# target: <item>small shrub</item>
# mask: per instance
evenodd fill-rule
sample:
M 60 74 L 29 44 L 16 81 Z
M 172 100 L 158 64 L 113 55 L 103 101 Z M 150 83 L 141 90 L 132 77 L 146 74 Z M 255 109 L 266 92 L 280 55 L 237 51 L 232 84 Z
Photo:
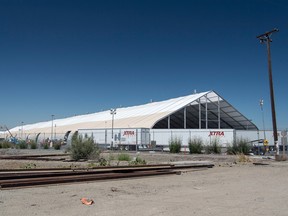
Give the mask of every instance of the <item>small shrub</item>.
M 47 139 L 41 141 L 40 146 L 40 148 L 47 149 L 49 149 L 50 145 L 50 141 L 48 137 Z
M 146 165 L 146 161 L 143 159 L 142 159 L 138 156 L 137 155 L 136 159 L 130 162 L 129 165 Z
M 117 158 L 119 162 L 120 161 L 131 161 L 131 158 L 128 154 L 124 153 L 120 153 L 122 154 L 118 154 Z
M 18 143 L 20 149 L 27 149 L 28 148 L 28 144 L 23 140 L 19 141 L 19 145 Z
M 53 144 L 54 149 L 56 150 L 60 150 L 61 146 L 61 141 L 55 141 Z
M 220 154 L 221 152 L 221 146 L 218 139 L 213 139 L 210 145 L 207 145 L 205 148 L 205 152 L 208 154 Z
M 89 139 L 86 134 L 84 138 L 82 136 L 78 136 L 78 132 L 76 137 L 75 133 L 77 132 L 75 132 L 72 139 L 71 152 L 71 158 L 77 161 L 77 160 L 84 159 L 98 159 L 100 154 L 100 150 L 98 146 L 94 143 L 93 138 L 89 137 Z
M 54 144 L 54 149 L 56 150 L 60 150 L 61 146 L 61 144 L 57 143 Z
M 248 155 L 252 148 L 252 146 L 248 141 L 247 139 L 241 139 L 243 138 L 239 139 L 235 141 L 234 141 L 232 146 L 228 146 L 227 149 L 227 153 L 230 154 L 235 154 L 233 155 L 240 154 Z
M 48 143 L 44 143 L 43 148 L 45 149 L 49 149 L 49 144 Z
M 169 140 L 169 147 L 170 153 L 179 153 L 181 151 L 182 141 L 180 138 L 176 137 L 173 138 L 173 136 L 171 140 Z
M 201 154 L 204 148 L 203 141 L 201 138 L 192 138 L 194 139 L 190 139 L 188 143 L 189 147 L 189 150 L 190 154 Z
M 30 144 L 30 148 L 33 149 L 37 149 L 37 143 L 35 141 L 31 141 Z
M 99 161 L 99 165 L 102 166 L 110 166 L 110 162 L 109 164 L 108 161 L 104 158 L 100 158 Z
M 2 144 L 2 148 L 6 148 L 4 149 L 11 148 L 12 147 L 12 143 L 8 142 L 9 141 L 4 141 Z

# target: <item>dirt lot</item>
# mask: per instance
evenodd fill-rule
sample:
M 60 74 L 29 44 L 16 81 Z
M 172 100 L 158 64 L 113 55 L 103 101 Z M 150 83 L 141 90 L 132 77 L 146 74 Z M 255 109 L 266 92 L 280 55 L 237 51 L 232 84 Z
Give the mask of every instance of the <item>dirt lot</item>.
M 199 171 L 185 172 L 180 175 L 175 175 L 119 180 L 83 183 L 48 186 L 0 191 L 0 215 L 51 215 L 55 216 L 74 215 L 103 215 L 148 216 L 157 215 L 174 216 L 193 215 L 206 216 L 210 215 L 223 216 L 253 215 L 269 216 L 274 215 L 281 216 L 288 215 L 287 198 L 288 190 L 286 186 L 288 182 L 288 162 L 276 162 L 271 159 L 251 158 L 252 161 L 264 162 L 270 164 L 265 166 L 254 165 L 250 162 L 240 163 L 237 156 L 215 155 L 176 155 L 157 153 L 140 153 L 140 157 L 145 159 L 149 163 L 161 163 L 175 161 L 213 161 L 216 167 Z M 34 162 L 37 167 L 62 167 L 70 162 L 16 161 L 0 160 L 0 169 L 9 168 L 24 167 Z M 95 203 L 89 207 L 84 205 L 79 201 L 83 197 L 93 199 Z M 32 154 L 28 151 L 5 151 L 1 150 L 0 154 Z M 76 165 L 87 166 L 86 161 Z

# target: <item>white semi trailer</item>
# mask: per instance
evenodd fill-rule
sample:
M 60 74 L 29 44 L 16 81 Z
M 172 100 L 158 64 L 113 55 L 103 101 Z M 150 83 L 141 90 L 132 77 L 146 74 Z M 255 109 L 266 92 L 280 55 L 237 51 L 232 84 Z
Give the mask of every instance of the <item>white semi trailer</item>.
M 135 150 L 140 148 L 144 148 L 148 145 L 150 144 L 150 130 L 146 128 L 113 128 L 113 132 L 112 133 L 112 128 L 108 128 L 104 129 L 79 129 L 78 132 L 79 135 L 93 137 L 95 143 L 99 144 L 101 146 L 109 148 L 113 148 L 131 150 Z

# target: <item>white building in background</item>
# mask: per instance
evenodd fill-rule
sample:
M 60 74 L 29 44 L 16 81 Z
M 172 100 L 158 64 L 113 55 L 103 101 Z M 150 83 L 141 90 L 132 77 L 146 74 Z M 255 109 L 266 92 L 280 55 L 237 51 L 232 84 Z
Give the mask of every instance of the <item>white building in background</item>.
M 214 91 L 206 91 L 208 92 L 197 93 L 185 96 L 158 102 L 152 102 L 145 104 L 136 106 L 119 108 L 112 114 L 110 110 L 89 114 L 60 119 L 54 119 L 49 121 L 26 125 L 22 125 L 11 129 L 10 132 L 16 137 L 22 138 L 21 135 L 26 139 L 36 139 L 38 143 L 45 139 L 69 139 L 75 131 L 84 135 L 92 136 L 97 143 L 109 146 L 111 143 L 113 146 L 122 145 L 155 145 L 167 146 L 170 139 L 174 137 L 180 138 L 184 146 L 187 146 L 188 140 L 194 137 L 201 137 L 206 144 L 212 141 L 210 140 L 217 139 L 224 146 L 232 143 L 235 138 L 246 138 L 252 141 L 264 138 L 263 131 L 259 131 L 256 125 L 248 118 L 243 115 L 222 97 Z M 266 137 L 270 143 L 273 143 L 273 138 L 270 132 L 266 130 Z M 5 136 L 10 136 L 7 131 Z M 279 140 L 281 145 L 281 138 Z

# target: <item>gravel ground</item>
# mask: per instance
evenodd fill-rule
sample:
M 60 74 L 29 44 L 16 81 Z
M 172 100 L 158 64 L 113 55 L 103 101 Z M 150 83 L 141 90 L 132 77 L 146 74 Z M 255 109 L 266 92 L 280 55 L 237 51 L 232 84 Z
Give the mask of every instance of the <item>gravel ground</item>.
M 238 160 L 238 156 L 226 155 L 201 155 L 179 154 L 173 154 L 158 152 L 125 152 L 123 154 L 129 154 L 131 159 L 136 158 L 137 156 L 146 161 L 147 164 L 151 164 L 168 163 L 180 161 L 208 161 L 217 165 L 233 165 Z M 50 161 L 22 160 L 0 160 L 0 169 L 33 168 L 67 167 L 74 166 L 85 167 L 98 164 L 97 161 L 70 162 L 70 156 L 52 157 L 55 158 L 66 158 L 65 162 L 59 161 Z M 26 149 L 0 149 L 0 156 L 19 155 L 34 155 L 57 154 L 64 154 L 66 150 L 57 150 L 51 149 L 47 150 L 39 149 L 34 150 Z M 117 160 L 117 156 L 123 152 L 119 152 L 116 151 L 112 153 L 110 152 L 104 152 L 100 155 L 107 160 L 111 159 L 111 165 L 119 165 L 119 161 Z M 128 163 L 124 161 L 120 161 L 120 165 L 127 165 Z
M 48 215 L 59 216 L 100 215 L 150 216 L 159 215 L 172 216 L 195 215 L 204 216 L 208 215 L 225 216 L 259 215 L 264 216 L 268 215 L 287 216 L 287 193 L 288 163 L 258 158 L 250 158 L 250 161 L 265 162 L 268 166 L 256 166 L 251 162 L 240 162 L 236 156 L 216 155 L 203 155 L 199 156 L 189 155 L 179 155 L 152 153 L 140 153 L 140 157 L 151 163 L 164 163 L 178 161 L 211 161 L 215 163 L 215 167 L 199 171 L 184 172 L 180 175 L 175 175 L 140 178 L 120 180 L 91 182 L 18 189 L 0 191 L 0 215 L 8 216 L 17 215 Z M 30 161 L 20 161 L 19 164 L 9 165 L 16 162 L 8 160 L 0 160 L 1 168 L 22 166 Z M 32 161 L 36 163 L 38 167 L 55 166 L 63 166 L 66 162 L 52 162 Z M 94 200 L 94 204 L 90 206 L 83 205 L 80 200 L 83 196 Z M 12 153 L 15 154 L 32 154 L 29 150 Z M 87 162 L 80 164 L 85 166 Z M 136 155 L 134 152 L 131 156 Z

